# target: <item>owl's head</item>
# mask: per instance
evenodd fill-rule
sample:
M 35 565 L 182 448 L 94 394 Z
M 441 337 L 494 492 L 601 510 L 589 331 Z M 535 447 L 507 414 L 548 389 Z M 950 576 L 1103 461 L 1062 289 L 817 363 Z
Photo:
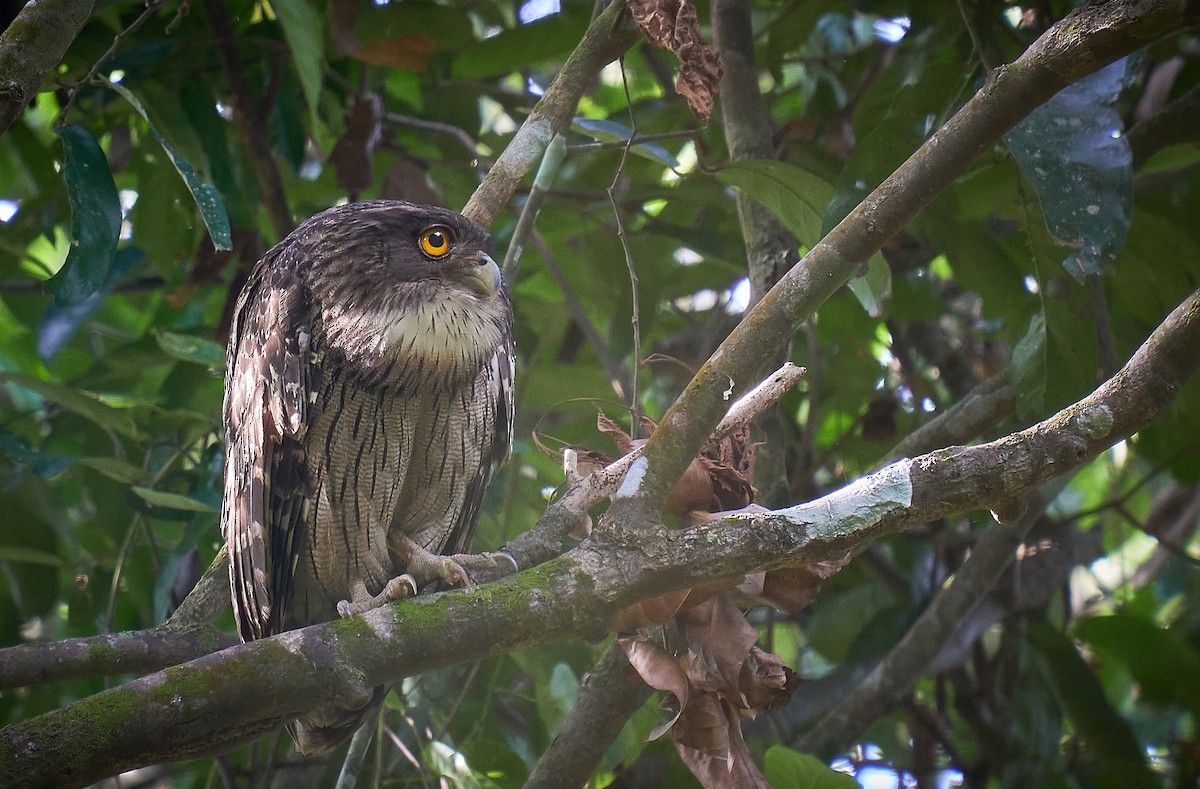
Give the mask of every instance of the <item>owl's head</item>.
M 374 290 L 361 296 L 393 299 L 398 291 L 417 297 L 438 296 L 441 289 L 462 290 L 485 302 L 503 296 L 503 283 L 499 267 L 491 257 L 492 237 L 476 223 L 448 209 L 388 200 L 378 200 L 337 206 L 315 215 L 291 234 L 311 264 L 307 283 L 319 297 L 345 288 L 349 282 Z
M 311 218 L 289 236 L 293 243 L 297 270 L 322 318 L 323 328 L 330 347 L 363 369 L 425 369 L 450 380 L 469 375 L 495 353 L 511 326 L 511 311 L 499 268 L 491 256 L 492 238 L 481 226 L 448 209 L 381 200 L 336 206 Z

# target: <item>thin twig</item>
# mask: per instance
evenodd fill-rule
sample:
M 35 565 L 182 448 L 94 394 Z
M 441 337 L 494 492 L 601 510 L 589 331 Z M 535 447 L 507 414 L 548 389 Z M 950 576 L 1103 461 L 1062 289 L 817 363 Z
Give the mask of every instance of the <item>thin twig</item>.
M 54 123 L 55 126 L 61 126 L 65 121 L 66 116 L 72 106 L 78 92 L 83 85 L 90 83 L 100 69 L 117 51 L 125 37 L 135 32 L 164 4 L 166 0 L 150 0 L 141 14 L 127 27 L 115 35 L 109 48 L 100 58 L 95 61 L 85 76 L 73 85 Z
M 632 303 L 633 361 L 631 368 L 631 391 L 629 395 L 631 409 L 636 412 L 638 408 L 639 386 L 639 375 L 641 363 L 641 347 L 638 279 L 620 208 L 616 196 L 616 189 L 624 170 L 630 149 L 638 133 L 636 119 L 633 109 L 623 57 L 620 61 L 622 82 L 630 118 L 631 135 L 625 142 L 621 158 L 611 183 L 607 191 L 612 207 L 629 277 Z M 631 426 L 630 436 L 636 440 L 639 426 L 635 419 Z
M 698 129 L 686 129 L 677 131 L 643 135 L 632 134 L 629 138 L 622 140 L 576 144 L 567 146 L 567 151 L 571 153 L 588 152 L 607 149 L 626 148 L 632 145 L 640 145 L 646 143 L 665 140 L 684 138 L 691 139 L 697 137 L 702 131 Z
M 603 365 L 610 382 L 619 398 L 625 398 L 632 388 L 625 369 L 588 316 L 586 310 L 553 252 L 539 232 L 534 228 L 531 239 L 546 266 L 547 270 L 558 285 L 563 296 L 564 305 L 577 326 L 587 339 Z

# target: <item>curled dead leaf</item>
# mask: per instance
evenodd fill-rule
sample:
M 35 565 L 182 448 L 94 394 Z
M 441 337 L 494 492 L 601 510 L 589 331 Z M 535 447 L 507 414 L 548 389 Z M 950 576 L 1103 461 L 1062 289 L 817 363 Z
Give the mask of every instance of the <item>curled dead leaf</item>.
M 771 711 L 785 705 L 790 699 L 798 683 L 798 678 L 795 672 L 784 664 L 779 656 L 765 651 L 756 646 L 751 648 L 747 660 L 743 663 L 739 680 L 739 689 L 747 704 L 748 709 L 755 712 Z
M 670 693 L 674 696 L 679 706 L 673 717 L 665 723 L 659 725 L 650 733 L 649 740 L 657 739 L 677 722 L 690 699 L 690 688 L 685 674 L 678 661 L 666 653 L 662 648 L 648 640 L 634 636 L 618 637 L 618 642 L 624 650 L 631 666 L 644 683 L 655 689 Z
M 722 71 L 718 53 L 704 41 L 694 6 L 687 0 L 629 0 L 628 7 L 639 27 L 652 43 L 675 53 L 681 65 L 675 86 L 677 93 L 686 99 L 691 110 L 702 122 L 707 123 L 711 115 Z

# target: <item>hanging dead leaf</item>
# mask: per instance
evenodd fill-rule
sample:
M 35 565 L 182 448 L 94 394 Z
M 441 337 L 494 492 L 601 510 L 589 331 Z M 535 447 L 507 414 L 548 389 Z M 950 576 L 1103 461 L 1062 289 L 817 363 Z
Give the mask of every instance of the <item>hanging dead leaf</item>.
M 769 784 L 750 756 L 741 732 L 739 714 L 731 704 L 714 693 L 693 695 L 672 731 L 675 746 L 683 762 L 706 789 L 743 789 L 750 787 L 769 789 Z
M 381 135 L 381 123 L 383 115 L 383 103 L 379 96 L 371 94 L 357 99 L 348 116 L 346 130 L 338 140 L 329 158 L 335 169 L 339 186 L 350 193 L 357 193 L 372 185 L 373 155 Z
M 614 619 L 613 628 L 617 633 L 630 632 L 654 624 L 665 622 L 674 616 L 689 595 L 689 590 L 679 591 L 657 596 L 628 607 L 619 612 Z
M 783 706 L 789 701 L 798 683 L 798 678 L 794 671 L 785 665 L 779 656 L 754 646 L 742 666 L 739 678 L 739 688 L 741 695 L 746 701 L 748 709 L 754 712 L 764 712 L 773 710 Z
M 678 704 L 678 709 L 670 720 L 658 726 L 651 732 L 649 739 L 656 739 L 675 724 L 688 704 L 690 696 L 690 688 L 685 674 L 678 661 L 669 655 L 659 646 L 645 639 L 635 636 L 619 637 L 618 642 L 624 650 L 631 666 L 644 683 L 655 689 L 673 694 Z
M 707 123 L 711 115 L 722 71 L 719 54 L 704 41 L 694 6 L 687 0 L 629 0 L 628 7 L 639 27 L 656 46 L 673 51 L 679 60 L 680 67 L 675 86 L 677 93 L 686 99 L 691 110 L 703 123 Z
M 718 691 L 735 702 L 740 701 L 738 687 L 742 666 L 758 637 L 757 631 L 734 604 L 728 593 L 722 593 L 700 604 L 680 611 L 675 619 L 689 647 L 685 667 L 689 679 L 695 687 Z
M 423 71 L 428 67 L 429 60 L 436 47 L 436 40 L 427 34 L 407 34 L 387 39 L 362 41 L 355 31 L 358 15 L 358 0 L 334 0 L 329 16 L 331 36 L 338 52 L 372 65 Z

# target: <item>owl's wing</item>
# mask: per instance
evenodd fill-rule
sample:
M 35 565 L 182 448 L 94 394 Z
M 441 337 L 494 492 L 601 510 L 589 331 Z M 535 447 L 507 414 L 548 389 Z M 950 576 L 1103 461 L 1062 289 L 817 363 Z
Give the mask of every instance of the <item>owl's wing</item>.
M 515 349 L 511 324 L 506 327 L 503 342 L 485 365 L 473 387 L 473 399 L 470 405 L 470 421 L 475 422 L 475 433 L 483 438 L 483 458 L 478 470 L 469 482 L 464 501 L 442 553 L 453 554 L 467 551 L 473 538 L 485 492 L 489 482 L 511 453 L 514 406 Z
M 276 247 L 258 263 L 238 301 L 233 319 L 227 364 L 224 415 L 227 449 L 221 526 L 229 549 L 231 589 L 235 618 L 243 641 L 278 633 L 290 587 L 303 516 L 302 496 L 296 495 L 304 484 L 304 462 L 301 443 L 309 422 L 310 409 L 320 382 L 319 370 L 310 361 L 314 317 L 308 291 L 298 279 L 286 247 Z

